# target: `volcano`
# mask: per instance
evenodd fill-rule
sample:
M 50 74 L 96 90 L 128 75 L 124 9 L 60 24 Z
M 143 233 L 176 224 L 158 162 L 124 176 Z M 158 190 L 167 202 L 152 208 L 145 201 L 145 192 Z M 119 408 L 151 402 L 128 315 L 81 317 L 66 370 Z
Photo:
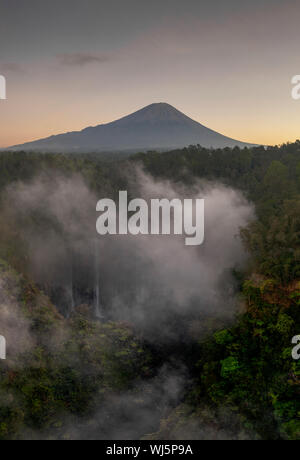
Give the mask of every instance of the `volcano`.
M 10 150 L 25 150 L 47 152 L 90 152 L 166 150 L 184 147 L 190 145 L 200 145 L 207 148 L 242 147 L 249 147 L 254 145 L 229 138 L 198 123 L 167 103 L 153 103 L 131 114 L 110 123 L 98 125 L 94 127 L 88 127 L 80 131 L 69 132 L 11 147 Z

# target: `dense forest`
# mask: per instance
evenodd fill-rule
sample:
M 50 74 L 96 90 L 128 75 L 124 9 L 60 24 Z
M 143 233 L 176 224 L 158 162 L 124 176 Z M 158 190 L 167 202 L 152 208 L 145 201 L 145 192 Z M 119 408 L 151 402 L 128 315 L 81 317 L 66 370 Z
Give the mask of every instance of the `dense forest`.
M 14 340 L 8 346 L 8 360 L 0 362 L 0 439 L 72 439 L 76 438 L 185 439 L 300 439 L 300 360 L 293 360 L 291 339 L 300 332 L 300 142 L 280 146 L 210 150 L 197 146 L 163 153 L 151 152 L 135 154 L 131 156 L 90 154 L 86 155 L 71 155 L 3 152 L 0 156 L 0 248 L 1 295 L 0 333 Z M 96 319 L 87 299 L 67 314 L 57 302 L 59 294 L 47 285 L 47 266 L 43 266 L 46 276 L 41 280 L 32 269 L 28 236 L 34 229 L 41 234 L 51 228 L 63 235 L 64 229 L 44 213 L 42 193 L 38 207 L 29 214 L 18 208 L 12 191 L 17 188 L 21 191 L 17 197 L 27 198 L 25 185 L 33 184 L 37 177 L 55 189 L 55 177 L 67 179 L 80 176 L 94 197 L 104 193 L 111 197 L 128 188 L 128 171 L 131 179 L 137 166 L 154 179 L 191 187 L 198 181 L 221 184 L 239 191 L 254 207 L 254 217 L 239 233 L 248 258 L 242 268 L 231 267 L 235 282 L 235 298 L 240 307 L 231 320 L 204 318 L 199 337 L 195 332 L 186 339 L 185 318 L 180 315 L 174 317 L 175 340 L 152 342 L 143 331 L 129 321 L 114 318 Z M 188 325 L 199 324 L 199 318 L 193 313 Z M 225 292 L 223 301 L 225 310 L 228 300 Z M 158 296 L 155 303 L 164 302 L 164 298 Z

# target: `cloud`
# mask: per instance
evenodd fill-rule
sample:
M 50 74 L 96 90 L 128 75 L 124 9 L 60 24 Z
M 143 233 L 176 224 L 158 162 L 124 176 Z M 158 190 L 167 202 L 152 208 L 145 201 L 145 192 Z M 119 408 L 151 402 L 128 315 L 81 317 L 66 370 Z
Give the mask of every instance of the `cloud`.
M 0 73 L 23 73 L 24 71 L 23 67 L 19 64 L 15 62 L 0 62 Z
M 105 398 L 95 402 L 93 417 L 84 418 L 61 416 L 62 426 L 57 428 L 52 427 L 43 432 L 24 432 L 22 438 L 27 439 L 51 439 L 84 440 L 136 440 L 148 433 L 152 433 L 158 429 L 161 418 L 166 417 L 181 399 L 184 392 L 187 377 L 186 370 L 183 366 L 171 366 L 167 364 L 161 367 L 156 376 L 149 380 L 138 380 L 130 390 L 121 392 L 110 392 Z
M 61 54 L 57 56 L 58 62 L 59 60 L 60 65 L 64 66 L 75 67 L 82 67 L 88 65 L 97 63 L 98 64 L 104 63 L 110 60 L 109 55 L 102 54 L 80 53 L 68 53 L 66 54 Z
M 38 212 L 42 224 L 37 228 L 23 226 L 23 237 L 28 243 L 32 279 L 43 285 L 57 286 L 54 290 L 62 293 L 53 299 L 51 292 L 47 292 L 65 315 L 75 305 L 86 303 L 95 307 L 95 292 L 100 291 L 101 308 L 106 319 L 128 321 L 144 333 L 147 338 L 156 341 L 162 336 L 169 341 L 178 338 L 178 323 L 182 332 L 193 324 L 191 334 L 199 337 L 202 332 L 207 333 L 207 323 L 210 318 L 228 321 L 234 317 L 238 307 L 235 294 L 235 282 L 231 272 L 232 268 L 241 266 L 245 261 L 245 253 L 238 235 L 240 230 L 253 217 L 253 209 L 240 193 L 221 184 L 199 182 L 186 186 L 163 180 L 156 180 L 139 170 L 135 173 L 129 170 L 127 180 L 130 196 L 141 197 L 147 200 L 154 198 L 205 198 L 205 243 L 201 246 L 187 247 L 184 243 L 184 236 L 122 235 L 98 237 L 95 227 L 97 215 L 94 208 L 98 199 L 112 196 L 106 186 L 96 194 L 91 192 L 79 176 L 74 176 L 67 179 L 59 176 L 49 178 L 39 177 L 29 184 L 19 184 L 9 189 L 7 203 L 14 203 L 13 209 L 24 221 Z M 200 326 L 195 332 L 196 318 Z
M 7 351 L 6 356 L 7 356 L 6 365 L 10 367 L 14 366 L 15 368 L 21 365 L 17 355 L 31 350 L 34 344 L 34 341 L 30 333 L 30 323 L 26 316 L 22 310 L 22 306 L 20 302 L 20 289 L 19 284 L 20 280 L 17 274 L 9 268 L 4 266 L 2 261 L 0 261 L 0 334 L 6 338 Z
M 232 320 L 238 308 L 235 292 L 235 283 L 231 269 L 242 267 L 246 260 L 246 256 L 239 238 L 239 231 L 253 216 L 253 208 L 240 193 L 219 183 L 207 183 L 200 181 L 188 186 L 163 180 L 156 180 L 139 170 L 133 180 L 135 185 L 131 184 L 132 196 L 139 196 L 147 200 L 153 198 L 205 198 L 205 243 L 201 246 L 187 247 L 184 243 L 184 236 L 177 235 L 159 236 L 123 236 L 99 239 L 99 250 L 100 270 L 102 281 L 102 291 L 108 305 L 108 310 L 113 319 L 125 320 L 137 325 L 147 337 L 156 341 L 163 335 L 165 339 L 177 339 L 179 331 L 176 322 L 181 324 L 181 331 L 195 324 L 195 318 L 199 320 L 199 330 L 192 333 L 199 337 L 202 333 L 207 333 L 207 321 L 211 318 L 226 322 Z
M 82 304 L 93 306 L 95 286 L 99 286 L 103 320 L 124 321 L 132 325 L 139 335 L 158 347 L 164 344 L 181 343 L 200 339 L 224 322 L 232 321 L 237 310 L 234 279 L 230 269 L 243 265 L 246 256 L 238 236 L 240 227 L 245 225 L 253 216 L 253 208 L 240 192 L 218 183 L 188 180 L 186 184 L 154 178 L 139 168 L 122 165 L 129 195 L 146 199 L 159 198 L 205 198 L 205 242 L 202 246 L 186 247 L 182 235 L 150 236 L 124 235 L 97 237 L 95 226 L 97 215 L 95 209 L 98 199 L 115 196 L 116 191 L 104 180 L 97 192 L 91 191 L 80 175 L 64 177 L 54 172 L 37 177 L 31 182 L 14 184 L 8 188 L 5 202 L 8 208 L 7 215 L 12 212 L 22 231 L 23 240 L 28 246 L 28 264 L 33 279 L 46 288 L 53 301 L 65 315 L 70 313 L 71 309 Z M 159 423 L 162 418 L 166 420 L 172 409 L 181 402 L 190 378 L 179 357 L 161 369 L 157 376 L 147 381 L 137 380 L 130 391 L 113 393 L 100 401 L 95 399 L 94 414 L 86 420 L 62 415 L 63 426 L 50 434 L 51 438 L 90 439 L 136 439 L 159 430 Z M 235 427 L 239 428 L 239 421 L 225 411 L 216 415 L 217 425 L 201 415 L 186 417 L 186 426 L 176 424 L 171 438 L 229 439 L 244 435 L 236 432 Z M 24 438 L 49 438 L 49 430 L 45 433 L 23 433 Z M 0 324 L 7 324 L 7 309 L 2 308 Z M 20 329 L 23 334 L 27 330 L 22 318 Z M 31 342 L 16 331 L 24 343 Z M 8 325 L 3 332 L 10 337 Z M 52 342 L 62 343 L 55 337 Z

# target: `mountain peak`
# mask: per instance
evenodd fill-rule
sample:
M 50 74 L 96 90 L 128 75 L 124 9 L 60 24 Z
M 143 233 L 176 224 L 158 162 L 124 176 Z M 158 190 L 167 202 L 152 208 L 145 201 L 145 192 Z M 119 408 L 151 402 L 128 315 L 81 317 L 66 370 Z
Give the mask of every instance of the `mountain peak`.
M 154 109 L 160 107 L 160 108 L 164 108 L 169 109 L 176 110 L 173 106 L 168 103 L 164 102 L 158 102 L 156 103 L 152 103 L 144 107 L 144 109 Z M 143 110 L 142 108 L 141 110 Z
M 147 110 L 156 111 L 177 112 L 179 111 L 173 106 L 165 102 L 159 102 L 157 103 L 153 103 L 148 105 L 141 109 L 142 110 Z
M 124 117 L 120 120 L 116 120 L 119 122 L 123 120 L 126 121 L 138 121 L 142 122 L 153 121 L 159 122 L 160 121 L 179 121 L 188 120 L 189 118 L 181 112 L 171 105 L 165 102 L 161 102 L 157 103 L 153 103 L 129 115 Z

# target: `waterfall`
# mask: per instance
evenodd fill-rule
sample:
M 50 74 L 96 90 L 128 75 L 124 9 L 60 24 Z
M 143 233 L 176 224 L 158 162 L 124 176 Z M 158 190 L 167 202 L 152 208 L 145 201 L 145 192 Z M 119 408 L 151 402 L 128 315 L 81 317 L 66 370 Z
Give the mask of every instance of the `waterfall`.
M 69 287 L 68 291 L 69 291 L 70 302 L 69 306 L 70 304 L 68 315 L 74 311 L 75 305 L 74 295 L 73 278 L 73 255 L 71 250 L 70 261 L 70 272 Z
M 71 265 L 70 282 L 70 295 L 71 311 L 73 311 L 75 307 L 74 295 L 73 284 L 73 270 L 72 257 L 71 260 Z
M 102 305 L 101 307 L 100 291 L 99 260 L 99 256 L 98 241 L 99 240 L 95 239 L 94 244 L 94 295 L 94 310 L 96 318 L 100 319 L 103 318 Z

